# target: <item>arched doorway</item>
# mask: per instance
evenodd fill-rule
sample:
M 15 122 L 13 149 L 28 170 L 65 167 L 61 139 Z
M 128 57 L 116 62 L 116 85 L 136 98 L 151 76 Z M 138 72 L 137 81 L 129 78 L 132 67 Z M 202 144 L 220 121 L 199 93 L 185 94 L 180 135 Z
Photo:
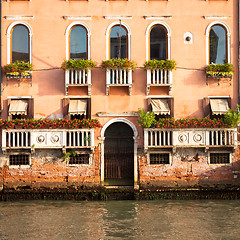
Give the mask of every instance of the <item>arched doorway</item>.
M 105 138 L 104 143 L 104 185 L 119 186 L 132 186 L 134 183 L 134 141 L 133 137 L 134 135 L 132 128 L 127 124 L 123 122 L 115 122 L 110 125 L 107 128 L 104 135 Z

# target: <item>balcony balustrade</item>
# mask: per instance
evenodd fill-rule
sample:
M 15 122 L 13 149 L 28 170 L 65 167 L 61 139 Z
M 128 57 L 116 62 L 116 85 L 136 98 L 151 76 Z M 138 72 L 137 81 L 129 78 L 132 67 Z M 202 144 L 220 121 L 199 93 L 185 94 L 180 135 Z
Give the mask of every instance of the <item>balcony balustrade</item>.
M 88 88 L 88 93 L 89 97 L 91 94 L 91 70 L 87 70 L 83 69 L 84 70 L 65 70 L 65 83 L 66 95 L 68 95 L 68 88 L 72 86 L 87 86 Z
M 37 148 L 35 149 L 50 148 L 63 148 L 61 149 L 70 148 L 87 148 L 94 149 L 94 129 L 8 129 L 6 130 L 2 130 L 2 148 L 4 152 L 8 149 L 32 149 Z
M 109 90 L 110 86 L 125 86 L 129 87 L 129 95 L 131 95 L 132 91 L 132 70 L 127 71 L 126 69 L 122 69 L 118 68 L 119 69 L 107 69 L 106 72 L 106 95 L 109 95 Z
M 152 71 L 153 70 L 148 69 L 147 72 L 147 95 L 149 95 L 150 89 L 150 87 L 159 86 L 169 86 L 169 95 L 171 95 L 171 90 L 173 82 L 172 77 L 172 71 L 168 70 L 161 69 L 157 69 Z
M 146 151 L 149 148 L 155 148 L 178 147 L 203 147 L 207 148 L 212 147 L 232 147 L 236 148 L 237 144 L 237 129 L 233 128 L 234 129 L 184 129 L 144 129 L 144 147 Z

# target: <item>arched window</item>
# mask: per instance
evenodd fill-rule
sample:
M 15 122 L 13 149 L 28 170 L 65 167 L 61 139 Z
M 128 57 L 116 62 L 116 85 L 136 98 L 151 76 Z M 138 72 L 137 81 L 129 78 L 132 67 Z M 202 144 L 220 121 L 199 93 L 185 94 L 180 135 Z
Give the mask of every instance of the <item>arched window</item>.
M 151 30 L 150 33 L 150 60 L 154 59 L 159 60 L 163 60 L 167 59 L 167 33 L 166 28 L 160 25 L 154 25 Z
M 87 32 L 85 28 L 85 27 L 79 25 L 72 27 L 70 34 L 70 59 L 88 59 L 88 55 L 87 40 Z
M 128 33 L 125 27 L 119 24 L 120 25 L 116 25 L 111 29 L 110 36 L 110 59 L 115 58 L 128 58 Z
M 217 25 L 213 25 L 210 29 L 209 36 L 209 63 L 212 64 L 223 64 L 229 62 L 228 56 L 227 45 L 227 32 L 226 28 L 219 24 L 215 24 Z
M 30 57 L 29 32 L 28 28 L 26 26 L 19 24 L 20 25 L 16 25 L 12 30 L 11 35 L 11 60 L 12 62 L 16 62 L 18 60 L 27 62 L 30 61 Z

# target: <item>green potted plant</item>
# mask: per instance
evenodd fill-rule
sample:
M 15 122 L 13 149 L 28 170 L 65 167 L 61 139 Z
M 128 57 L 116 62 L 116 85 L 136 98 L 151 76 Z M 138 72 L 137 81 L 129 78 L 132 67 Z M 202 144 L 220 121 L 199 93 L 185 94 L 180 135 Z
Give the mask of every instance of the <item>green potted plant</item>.
M 176 69 L 176 62 L 173 60 L 165 59 L 167 60 L 158 60 L 154 59 L 152 60 L 146 61 L 143 66 L 144 70 L 149 70 L 153 71 L 157 69 L 169 70 L 171 71 L 175 69 Z
M 30 62 L 20 61 L 16 61 L 16 62 L 8 64 L 3 67 L 3 73 L 5 73 L 8 79 L 9 78 L 30 78 L 32 77 L 32 73 L 33 69 L 32 64 L 28 63 Z
M 227 113 L 225 113 L 224 118 L 227 123 L 232 127 L 237 127 L 240 122 L 240 115 L 239 108 L 240 110 L 240 105 L 237 105 L 237 106 L 236 110 L 229 109 Z
M 64 71 L 67 70 L 86 70 L 86 71 L 90 70 L 95 67 L 96 67 L 96 63 L 94 61 L 85 59 L 70 59 L 68 60 L 64 60 L 64 61 L 61 66 L 61 67 Z
M 206 66 L 204 70 L 207 75 L 207 77 L 212 78 L 232 78 L 233 73 L 234 69 L 233 64 L 227 63 L 223 64 L 210 64 Z
M 136 63 L 133 61 L 126 58 L 121 59 L 119 58 L 113 58 L 108 60 L 102 61 L 101 65 L 102 69 L 111 69 L 115 70 L 119 68 L 120 69 L 125 69 L 128 73 L 130 70 L 134 70 L 136 67 Z

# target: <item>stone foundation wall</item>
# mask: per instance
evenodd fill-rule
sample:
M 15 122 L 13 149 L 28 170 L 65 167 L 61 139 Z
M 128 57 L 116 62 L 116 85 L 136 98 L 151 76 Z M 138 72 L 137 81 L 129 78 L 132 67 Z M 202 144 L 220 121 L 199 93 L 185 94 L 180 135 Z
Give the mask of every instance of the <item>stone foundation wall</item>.
M 35 188 L 44 187 L 51 188 L 56 187 L 60 187 L 77 186 L 75 187 L 87 186 L 91 187 L 100 185 L 100 158 L 99 149 L 96 147 L 93 154 L 93 158 L 90 164 L 85 164 L 77 166 L 68 166 L 67 161 L 63 159 L 63 155 L 61 150 L 38 150 L 33 154 L 31 156 L 31 166 L 21 167 L 10 167 L 6 165 L 8 160 L 8 155 L 4 155 L 1 157 L 0 182 L 0 187 L 12 188 L 23 187 Z
M 227 189 L 240 187 L 240 152 L 239 148 L 232 155 L 232 163 L 228 164 L 208 164 L 208 154 L 205 150 L 195 149 L 194 148 L 184 149 L 178 148 L 175 153 L 172 153 L 172 159 L 171 164 L 150 165 L 147 158 L 147 154 L 142 154 L 138 156 L 139 172 L 139 180 L 140 188 L 172 188 L 176 189 L 183 188 L 212 188 Z

